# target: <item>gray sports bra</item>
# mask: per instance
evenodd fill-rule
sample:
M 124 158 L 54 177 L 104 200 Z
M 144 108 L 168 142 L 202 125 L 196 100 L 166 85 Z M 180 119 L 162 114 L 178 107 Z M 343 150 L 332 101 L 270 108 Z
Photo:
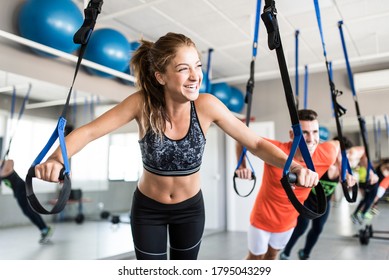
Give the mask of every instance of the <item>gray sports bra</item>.
M 146 134 L 142 139 L 138 141 L 140 146 L 142 157 L 143 165 L 146 170 L 152 173 L 163 176 L 184 176 L 192 174 L 199 171 L 205 146 L 206 140 L 200 125 L 195 108 L 194 102 L 191 102 L 191 111 L 190 126 L 188 132 L 185 137 L 179 140 L 174 140 L 170 139 L 165 135 L 161 138 L 150 130 Z

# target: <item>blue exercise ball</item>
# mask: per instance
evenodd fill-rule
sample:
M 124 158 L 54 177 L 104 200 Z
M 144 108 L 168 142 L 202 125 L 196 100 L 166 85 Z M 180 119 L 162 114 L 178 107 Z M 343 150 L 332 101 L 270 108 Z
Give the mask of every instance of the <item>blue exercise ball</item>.
M 137 48 L 142 44 L 138 41 L 133 41 L 131 42 L 130 43 L 132 52 L 133 51 L 137 50 Z
M 209 80 L 207 73 L 203 71 L 203 78 L 199 91 L 201 93 L 210 93 L 211 89 L 211 85 L 212 86 L 210 81 Z M 208 92 L 207 89 L 207 85 L 208 81 L 210 83 L 209 86 Z
M 123 34 L 113 29 L 109 28 L 103 28 L 94 31 L 91 36 L 85 51 L 84 58 L 115 70 L 123 72 L 127 70 L 129 64 L 131 52 L 131 45 Z M 93 74 L 109 78 L 113 76 L 101 71 L 90 68 L 87 68 L 87 71 Z
M 140 42 L 138 41 L 131 41 L 133 42 L 129 42 L 130 46 L 130 55 L 129 60 L 131 59 L 133 52 L 137 50 L 140 45 Z M 125 73 L 133 76 L 130 66 L 129 62 L 126 68 L 123 72 Z M 132 86 L 135 86 L 135 84 L 134 82 L 122 79 L 118 79 L 125 84 Z
M 227 104 L 227 106 L 232 112 L 239 113 L 243 110 L 245 102 L 243 93 L 238 89 L 234 87 L 231 87 L 231 94 Z
M 212 84 L 211 89 L 211 93 L 215 96 L 227 106 L 228 103 L 231 96 L 231 90 L 230 86 L 226 83 L 222 82 L 223 83 Z
M 83 24 L 83 15 L 79 8 L 70 0 L 30 0 L 22 4 L 18 18 L 18 27 L 20 35 L 23 37 L 48 46 L 68 53 L 72 53 L 78 49 L 81 45 L 73 43 L 73 36 Z M 34 49 L 38 54 L 46 56 L 52 56 L 50 54 Z

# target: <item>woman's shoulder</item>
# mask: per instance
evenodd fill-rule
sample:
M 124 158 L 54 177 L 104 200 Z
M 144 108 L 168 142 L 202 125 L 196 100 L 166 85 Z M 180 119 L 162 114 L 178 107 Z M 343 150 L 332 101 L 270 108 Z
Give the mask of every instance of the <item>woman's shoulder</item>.
M 133 93 L 132 93 L 126 97 L 123 101 L 126 102 L 124 101 L 130 100 L 132 102 L 136 101 L 143 102 L 144 98 L 141 90 L 137 91 Z
M 144 108 L 143 107 L 144 101 L 144 97 L 141 91 L 137 91 L 137 92 L 132 93 L 123 100 L 118 104 L 120 107 L 120 105 L 124 105 L 125 108 L 130 108 L 135 111 L 138 109 Z
M 196 108 L 200 108 L 209 111 L 216 110 L 223 107 L 224 105 L 217 97 L 211 94 L 207 93 L 201 93 L 195 101 L 194 101 Z
M 198 103 L 210 102 L 213 102 L 214 100 L 218 100 L 215 96 L 209 93 L 200 93 L 198 97 L 195 101 L 196 105 Z

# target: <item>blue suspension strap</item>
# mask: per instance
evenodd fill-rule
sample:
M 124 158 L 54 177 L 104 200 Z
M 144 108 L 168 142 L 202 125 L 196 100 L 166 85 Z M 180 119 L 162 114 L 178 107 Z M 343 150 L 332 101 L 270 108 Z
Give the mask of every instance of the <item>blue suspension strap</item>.
M 8 159 L 9 154 L 13 138 L 16 132 L 16 131 L 18 124 L 24 113 L 25 107 L 26 104 L 29 99 L 30 94 L 31 90 L 31 84 L 29 84 L 26 94 L 24 98 L 21 106 L 19 110 L 18 118 L 16 120 L 15 124 L 12 123 L 14 118 L 15 109 L 16 103 L 16 88 L 14 85 L 13 88 L 10 114 L 11 128 L 11 132 L 9 140 L 7 149 L 2 158 L 1 163 L 0 169 L 2 169 L 6 160 Z
M 254 33 L 252 51 L 252 59 L 250 65 L 250 75 L 246 87 L 246 91 L 245 102 L 247 105 L 246 114 L 246 118 L 245 122 L 248 127 L 250 122 L 251 116 L 251 110 L 252 98 L 255 81 L 254 77 L 255 73 L 255 62 L 257 54 L 258 40 L 259 29 L 260 21 L 260 16 L 261 0 L 257 0 L 256 13 L 256 17 Z M 256 182 L 256 178 L 254 169 L 247 155 L 247 148 L 244 146 L 235 170 L 239 168 L 245 158 L 249 164 L 252 171 L 252 175 L 251 180 L 253 180 L 253 185 L 250 191 L 246 195 L 241 195 L 237 188 L 237 184 L 236 180 L 237 176 L 236 172 L 234 172 L 233 181 L 233 186 L 236 193 L 237 194 L 242 197 L 247 197 L 252 193 L 255 188 Z
M 276 49 L 276 52 L 287 103 L 292 124 L 292 128 L 294 133 L 294 138 L 292 144 L 291 150 L 283 170 L 283 176 L 281 180 L 282 185 L 290 201 L 298 212 L 304 217 L 310 219 L 314 219 L 321 216 L 326 212 L 327 206 L 326 197 L 322 185 L 319 183 L 315 188 L 317 195 L 317 211 L 315 212 L 304 206 L 297 198 L 294 192 L 291 183 L 296 182 L 296 175 L 289 172 L 289 170 L 298 147 L 309 170 L 315 171 L 314 165 L 304 138 L 298 117 L 298 113 L 294 98 L 284 54 L 281 41 L 277 19 L 276 17 L 277 13 L 274 0 L 266 0 L 266 1 L 263 13 L 261 17 L 264 22 L 267 29 L 268 37 L 268 45 L 271 50 Z
M 342 30 L 343 21 L 339 21 L 338 24 L 343 50 L 346 63 L 347 72 L 350 85 L 354 101 L 357 116 L 360 128 L 360 132 L 362 139 L 367 159 L 367 169 L 366 182 L 369 182 L 370 176 L 370 172 L 375 172 L 372 164 L 370 158 L 368 139 L 367 134 L 366 123 L 364 118 L 361 114 L 358 99 L 355 88 L 353 77 L 353 75 L 348 57 L 347 49 L 344 37 L 343 28 Z
M 211 73 L 211 58 L 213 50 L 214 49 L 210 48 L 208 49 L 207 66 L 207 70 L 206 75 L 207 75 L 205 92 L 210 93 L 211 89 L 211 78 L 212 80 Z
M 309 66 L 305 65 L 304 70 L 305 70 L 304 77 L 304 109 L 307 109 L 308 97 L 308 67 Z
M 75 34 L 73 38 L 74 43 L 81 45 L 72 83 L 63 110 L 56 127 L 46 145 L 33 162 L 27 173 L 26 180 L 26 191 L 28 200 L 31 206 L 37 213 L 44 214 L 57 214 L 63 210 L 69 198 L 71 190 L 70 169 L 66 146 L 64 133 L 67 121 L 66 117 L 72 91 L 81 63 L 86 47 L 95 25 L 98 14 L 100 13 L 103 2 L 102 0 L 90 0 L 87 6 L 84 10 L 85 18 L 82 26 Z M 50 211 L 46 210 L 40 203 L 34 193 L 33 188 L 32 180 L 35 175 L 35 166 L 40 163 L 57 139 L 59 139 L 62 157 L 64 162 L 64 166 L 59 175 L 59 179 L 64 181 L 56 203 Z
M 342 107 L 337 101 L 337 98 L 343 93 L 336 89 L 332 77 L 332 71 L 330 68 L 329 63 L 327 59 L 327 55 L 324 40 L 323 32 L 321 22 L 320 9 L 319 5 L 318 0 L 314 0 L 314 4 L 315 8 L 317 21 L 320 33 L 323 50 L 327 72 L 331 95 L 332 103 L 334 109 L 334 113 L 336 124 L 338 136 L 340 144 L 342 160 L 341 169 L 341 183 L 343 191 L 345 197 L 348 202 L 355 202 L 357 197 L 358 189 L 358 183 L 351 187 L 352 197 L 350 197 L 349 188 L 346 178 L 346 174 L 347 170 L 352 175 L 352 171 L 347 157 L 340 119 L 346 112 L 346 108 Z
M 295 87 L 296 105 L 297 110 L 299 107 L 299 73 L 298 69 L 299 63 L 298 55 L 299 51 L 298 50 L 299 42 L 298 38 L 300 33 L 299 30 L 296 30 L 295 33 Z

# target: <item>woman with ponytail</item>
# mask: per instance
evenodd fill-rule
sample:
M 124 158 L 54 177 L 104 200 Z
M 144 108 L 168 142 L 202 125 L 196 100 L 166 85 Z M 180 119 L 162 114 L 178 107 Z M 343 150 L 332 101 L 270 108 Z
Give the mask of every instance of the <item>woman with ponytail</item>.
M 200 169 L 208 128 L 214 123 L 251 152 L 270 164 L 283 168 L 288 156 L 269 142 L 258 136 L 230 112 L 224 104 L 211 94 L 198 94 L 203 77 L 200 56 L 193 41 L 184 35 L 175 33 L 167 33 L 154 43 L 144 40 L 132 56 L 131 65 L 139 89 L 113 108 L 91 122 L 75 130 L 65 138 L 69 158 L 81 150 L 90 142 L 117 129 L 135 119 L 139 129 L 139 141 L 144 169 L 133 197 L 131 212 L 131 224 L 134 245 L 137 259 L 168 259 L 167 245 L 169 237 L 169 259 L 197 259 L 204 228 L 205 216 L 203 197 L 201 192 Z M 35 167 L 36 178 L 57 183 L 63 161 L 61 153 L 58 148 L 46 161 Z M 291 172 L 296 173 L 299 186 L 312 187 L 318 183 L 318 174 L 296 163 L 292 163 Z

